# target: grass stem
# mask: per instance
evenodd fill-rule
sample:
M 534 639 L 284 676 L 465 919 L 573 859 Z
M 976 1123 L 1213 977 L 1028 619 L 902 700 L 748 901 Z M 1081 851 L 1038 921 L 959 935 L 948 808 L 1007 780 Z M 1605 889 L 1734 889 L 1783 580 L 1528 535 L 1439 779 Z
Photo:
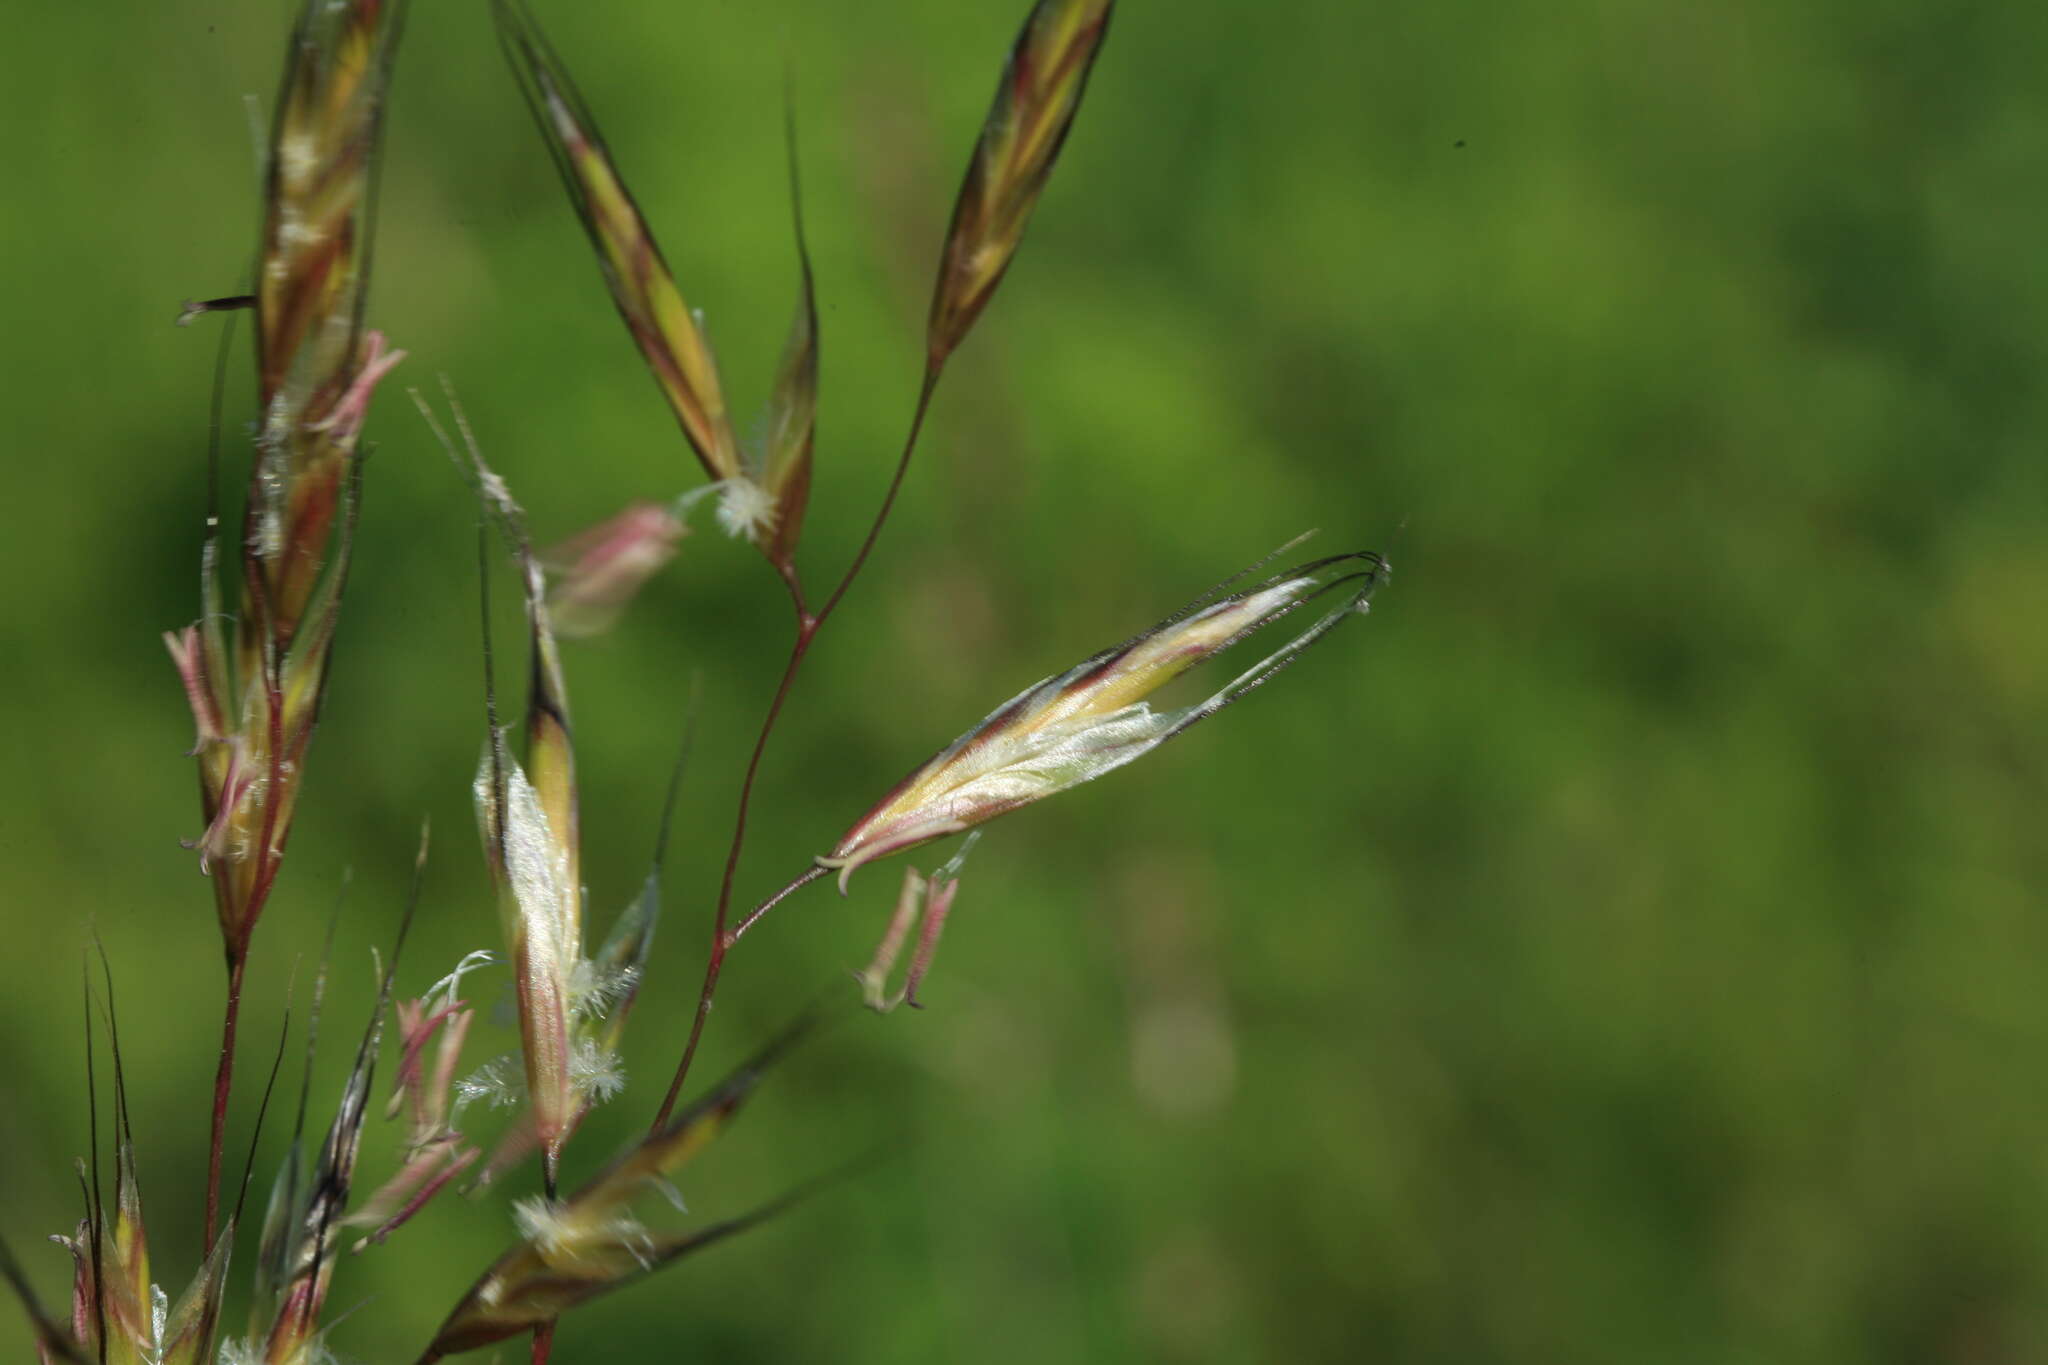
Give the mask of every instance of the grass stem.
M 221 1171 L 227 1113 L 231 1089 L 238 1018 L 246 953 L 238 952 L 229 960 L 227 994 L 223 1021 L 221 1049 L 213 1093 L 204 1213 L 204 1251 L 209 1255 L 214 1244 L 218 1219 Z
M 854 558 L 818 613 L 807 614 L 793 568 L 784 574 L 798 612 L 798 627 L 788 660 L 753 747 L 738 798 L 734 832 L 722 875 L 705 975 L 689 1036 L 673 1078 L 651 1127 L 656 1132 L 668 1123 L 698 1048 L 714 1000 L 725 957 L 742 932 L 788 894 L 824 873 L 822 868 L 811 869 L 749 913 L 738 929 L 728 933 L 732 892 L 745 841 L 752 795 L 765 750 L 796 678 L 817 635 L 863 569 L 897 500 L 928 414 L 943 365 L 935 362 L 927 366 L 905 443 L 880 506 Z

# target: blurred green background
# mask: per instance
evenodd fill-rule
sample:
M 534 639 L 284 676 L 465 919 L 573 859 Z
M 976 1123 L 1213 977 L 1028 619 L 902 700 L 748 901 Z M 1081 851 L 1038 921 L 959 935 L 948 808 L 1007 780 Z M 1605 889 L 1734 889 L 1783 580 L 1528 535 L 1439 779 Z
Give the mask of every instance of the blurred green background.
M 682 1184 L 696 1214 L 736 1211 L 876 1143 L 898 1154 L 787 1218 L 570 1318 L 556 1360 L 1998 1362 L 2048 1360 L 2048 634 L 2046 9 L 2028 5 L 1202 4 L 1125 6 L 1019 263 L 951 374 L 898 518 L 802 683 L 767 763 L 742 896 L 779 885 L 905 770 L 1019 687 L 1129 633 L 1301 529 L 1391 552 L 1399 570 L 1372 613 L 1245 704 L 1139 765 L 996 825 L 974 858 L 921 1013 L 853 1017 L 805 1050 Z M 46 7 L 13 26 L 14 210 L 3 216 L 11 445 L 4 603 L 13 782 L 4 801 L 0 1225 L 61 1302 L 74 1156 L 86 1149 L 77 965 L 96 928 L 116 972 L 158 1274 L 175 1294 L 193 1263 L 220 967 L 208 891 L 177 839 L 197 833 L 187 716 L 157 634 L 192 618 L 214 325 L 172 328 L 177 301 L 241 288 L 257 227 L 248 109 L 274 92 L 289 10 L 266 3 Z M 825 339 L 819 471 L 803 562 L 829 582 L 875 506 L 913 394 L 930 272 L 952 195 L 1023 3 L 590 4 L 541 6 L 693 303 L 705 308 L 739 410 L 764 398 L 793 296 L 778 109 L 785 62 L 794 70 Z M 476 1 L 415 5 L 390 113 L 372 321 L 410 351 L 404 383 L 448 375 L 545 540 L 697 482 L 696 468 L 615 316 Z M 358 565 L 291 858 L 256 944 L 231 1163 L 237 1167 L 290 976 L 304 982 L 344 868 L 351 868 L 315 1121 L 371 998 L 369 950 L 392 938 L 419 819 L 432 815 L 436 849 L 403 983 L 417 989 L 497 931 L 466 803 L 481 735 L 472 505 L 395 384 L 380 395 Z M 681 809 L 669 914 L 626 1052 L 636 1083 L 570 1153 L 586 1172 L 650 1112 L 683 1037 L 739 769 L 787 639 L 778 585 L 707 522 L 611 637 L 570 651 L 595 922 L 637 887 L 691 678 L 703 678 L 705 724 Z M 734 955 L 698 1076 L 710 1076 L 867 958 L 899 875 L 891 866 L 790 902 Z M 348 1360 L 404 1363 L 510 1232 L 502 1204 L 451 1202 L 337 1279 L 333 1347 Z M 250 416 L 247 331 L 231 369 L 231 422 Z M 382 1178 L 395 1132 L 372 1129 L 362 1178 Z

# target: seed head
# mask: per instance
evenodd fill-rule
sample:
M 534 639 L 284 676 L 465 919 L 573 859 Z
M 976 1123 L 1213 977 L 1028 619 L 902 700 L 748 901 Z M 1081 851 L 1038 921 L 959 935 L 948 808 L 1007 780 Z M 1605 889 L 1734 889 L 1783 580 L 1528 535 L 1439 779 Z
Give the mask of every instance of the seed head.
M 998 286 L 1020 244 L 1032 210 L 1049 177 L 1077 113 L 1092 65 L 1107 33 L 1113 0 L 1039 0 L 1015 40 L 954 210 L 943 253 L 928 324 L 928 364 L 935 372 L 964 338 Z
M 744 472 L 713 354 L 700 322 L 678 289 L 659 246 L 613 162 L 595 122 L 563 66 L 530 14 L 514 0 L 495 0 L 493 11 L 502 45 L 599 261 L 614 301 L 707 474 L 716 482 Z
M 807 1020 L 783 1035 L 715 1089 L 631 1149 L 567 1199 L 522 1200 L 514 1214 L 522 1238 L 485 1272 L 444 1322 L 422 1361 L 473 1349 L 530 1330 L 595 1297 L 621 1287 L 666 1264 L 753 1225 L 777 1210 L 786 1200 L 741 1217 L 680 1235 L 650 1229 L 630 1208 L 631 1201 L 652 1189 L 668 1191 L 667 1178 L 718 1136 L 753 1091 L 768 1065 L 805 1031 Z
M 1233 595 L 1198 600 L 1158 626 L 1025 690 L 915 771 L 847 832 L 819 864 L 839 871 L 842 890 L 852 871 L 865 862 L 980 825 L 1006 812 L 1081 784 L 1138 758 L 1264 683 L 1348 617 L 1363 612 L 1387 566 L 1373 553 L 1353 553 L 1312 562 Z M 1301 607 L 1332 592 L 1343 595 L 1341 605 L 1203 702 L 1178 710 L 1154 711 L 1145 698 L 1170 680 Z

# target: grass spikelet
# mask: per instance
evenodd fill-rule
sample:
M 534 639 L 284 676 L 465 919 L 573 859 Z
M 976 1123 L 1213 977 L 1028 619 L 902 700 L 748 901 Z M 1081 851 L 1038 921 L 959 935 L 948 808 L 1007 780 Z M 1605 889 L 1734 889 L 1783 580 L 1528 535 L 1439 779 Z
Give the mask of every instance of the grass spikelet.
M 199 626 L 167 638 L 196 718 L 211 869 L 230 959 L 240 957 L 269 891 L 290 825 L 301 763 L 317 712 L 343 586 L 356 497 L 356 450 L 372 389 L 401 356 L 361 325 L 369 268 L 373 165 L 403 7 L 384 0 L 308 1 L 292 35 L 270 146 L 255 305 L 261 422 L 243 529 L 241 607 L 228 640 L 222 632 L 216 556 L 210 531 L 202 585 L 206 609 Z
M 1377 555 L 1361 551 L 1314 561 L 1227 597 L 1206 596 L 1155 627 L 1026 689 L 915 771 L 851 828 L 819 865 L 839 871 L 842 891 L 851 872 L 865 862 L 977 826 L 997 816 L 1093 779 L 1142 756 L 1266 682 L 1346 619 L 1363 611 L 1387 568 Z M 1343 600 L 1306 630 L 1196 706 L 1155 712 L 1145 698 L 1180 674 L 1313 601 L 1334 593 Z
M 771 561 L 789 573 L 809 496 L 816 422 L 819 373 L 819 342 L 814 279 L 804 228 L 793 113 L 785 121 L 793 227 L 800 274 L 799 296 L 769 406 L 767 435 L 762 456 L 761 485 L 771 502 L 770 523 L 764 534 L 763 549 Z
M 1020 243 L 1033 208 L 1048 179 L 1078 110 L 1092 66 L 1107 32 L 1113 0 L 1039 0 L 1015 40 L 951 217 L 928 323 L 928 367 L 935 373 L 963 340 L 997 288 Z
M 769 1066 L 809 1028 L 807 1019 L 785 1033 L 708 1094 L 631 1149 L 567 1199 L 532 1201 L 519 1208 L 518 1220 L 523 1237 L 481 1276 L 438 1330 L 420 1365 L 546 1326 L 569 1309 L 637 1280 L 665 1265 L 761 1222 L 793 1201 L 794 1195 L 742 1216 L 684 1234 L 659 1233 L 645 1226 L 629 1208 L 632 1200 L 657 1187 L 719 1135 L 748 1098 Z
M 525 767 L 513 756 L 496 713 L 495 683 L 487 677 L 486 702 L 488 731 L 484 756 L 474 785 L 477 813 L 512 970 L 529 1107 L 549 1192 L 555 1187 L 560 1152 L 582 1106 L 573 1034 L 577 973 L 582 964 L 582 913 L 575 764 L 559 650 L 548 613 L 544 574 L 527 538 L 523 511 L 484 459 L 459 405 L 453 413 L 464 444 L 460 453 L 429 407 L 415 395 L 423 416 L 452 458 L 473 478 L 487 519 L 498 525 L 520 573 L 531 648 Z M 491 655 L 486 637 L 487 675 Z
M 514 979 L 527 1098 L 550 1179 L 576 1102 L 571 1069 L 570 1008 L 571 978 L 578 945 L 572 934 L 577 887 L 565 879 L 559 840 L 525 774 L 507 750 L 501 735 L 494 734 L 476 787 L 491 876 L 498 887 L 500 916 Z
M 158 1365 L 209 1365 L 222 1307 L 234 1238 L 234 1226 L 231 1220 L 208 1254 L 200 1272 L 166 1316 Z
M 245 528 L 248 626 L 262 626 L 267 644 L 289 646 L 319 577 L 371 388 L 392 362 L 376 336 L 361 327 L 369 276 L 375 159 L 404 6 L 389 0 L 308 1 L 293 34 L 270 140 L 263 231 L 255 291 L 261 432 Z M 245 640 L 244 673 L 259 660 Z
M 462 977 L 470 968 L 492 962 L 492 954 L 480 951 L 466 955 L 453 971 L 418 999 L 395 1003 L 399 1040 L 399 1060 L 385 1118 L 407 1118 L 399 1169 L 344 1223 L 374 1229 L 351 1249 L 358 1254 L 370 1245 L 382 1243 L 481 1156 L 481 1149 L 466 1144 L 462 1133 L 453 1127 L 450 1101 L 455 1073 L 474 1013 L 457 994 Z M 427 1067 L 428 1044 L 434 1044 L 432 1067 Z
M 140 1194 L 111 976 L 102 958 L 105 975 L 105 1020 L 114 1067 L 114 1189 L 111 1204 L 101 1200 L 96 1132 L 86 1221 L 71 1245 L 77 1270 L 73 1318 L 80 1343 L 115 1365 L 145 1365 L 159 1353 L 162 1323 L 158 1320 Z M 90 1042 L 92 1000 L 88 984 L 88 1049 Z
M 593 118 L 561 62 L 527 9 L 515 0 L 494 0 L 493 11 L 501 44 L 598 258 L 613 299 L 708 476 L 719 482 L 745 477 L 744 470 L 709 341 L 675 283 L 657 242 L 617 170 Z
M 166 638 L 195 718 L 205 834 L 200 842 L 202 869 L 212 880 L 229 975 L 205 1199 L 206 1237 L 217 1227 L 221 1157 L 242 974 L 250 940 L 276 879 L 293 821 L 308 746 L 318 717 L 347 571 L 360 490 L 359 441 L 373 390 L 403 356 L 362 325 L 370 267 L 376 161 L 392 66 L 404 14 L 403 0 L 304 0 L 291 36 L 267 151 L 263 221 L 253 293 L 260 420 L 241 534 L 239 611 L 230 619 L 224 609 L 218 507 L 210 507 L 202 556 L 200 622 Z
M 90 1359 L 71 1332 L 49 1315 L 5 1239 L 0 1237 L 0 1278 L 5 1278 L 23 1308 L 36 1342 L 40 1365 L 89 1365 Z M 70 1246 L 68 1239 L 54 1239 Z
M 37 1335 L 39 1358 L 45 1362 L 93 1360 L 105 1365 L 197 1365 L 210 1359 L 218 1323 L 234 1220 L 212 1243 L 203 1266 L 173 1308 L 164 1290 L 152 1278 L 111 972 L 102 953 L 104 1001 L 94 1001 L 88 976 L 86 1050 L 92 1157 L 79 1165 L 87 1208 L 74 1236 L 51 1238 L 71 1252 L 74 1265 L 72 1314 L 69 1330 L 45 1316 L 3 1245 L 0 1260 L 24 1302 Z M 91 1014 L 95 1003 L 101 1003 L 114 1066 L 114 1187 L 112 1201 L 103 1200 L 100 1180 L 98 1121 Z
M 637 590 L 676 553 L 677 544 L 687 532 L 687 526 L 673 510 L 656 502 L 634 502 L 617 515 L 540 553 L 541 564 L 555 576 L 545 602 L 557 633 L 566 638 L 588 638 L 611 628 Z
M 266 1365 L 304 1365 L 318 1349 L 321 1333 L 319 1322 L 330 1284 L 340 1232 L 345 1224 L 365 1119 L 371 1102 L 377 1056 L 396 973 L 420 898 L 429 837 L 423 828 L 408 899 L 388 964 L 380 975 L 378 994 L 304 1193 L 281 1214 L 282 1236 L 274 1249 L 266 1247 L 264 1261 L 276 1256 L 277 1269 L 259 1272 L 259 1301 L 253 1306 L 259 1320 L 243 1350 L 246 1359 Z

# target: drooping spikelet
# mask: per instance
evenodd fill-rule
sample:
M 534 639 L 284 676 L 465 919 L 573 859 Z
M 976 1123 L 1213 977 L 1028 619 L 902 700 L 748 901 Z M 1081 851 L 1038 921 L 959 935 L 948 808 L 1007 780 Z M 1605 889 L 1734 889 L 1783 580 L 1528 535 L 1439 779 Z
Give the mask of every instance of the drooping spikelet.
M 1021 692 L 916 770 L 848 831 L 819 864 L 839 871 L 842 888 L 853 870 L 868 861 L 962 831 L 1129 763 L 1263 684 L 1350 616 L 1362 613 L 1387 568 L 1377 555 L 1361 552 L 1314 561 L 1229 596 L 1202 598 L 1155 627 Z M 1176 676 L 1329 592 L 1342 594 L 1342 602 L 1301 633 L 1198 705 L 1155 712 L 1144 698 Z
M 637 590 L 675 554 L 677 542 L 688 532 L 684 521 L 669 507 L 641 500 L 596 526 L 539 553 L 541 564 L 555 576 L 545 603 L 558 634 L 571 638 L 595 636 L 610 628 Z

